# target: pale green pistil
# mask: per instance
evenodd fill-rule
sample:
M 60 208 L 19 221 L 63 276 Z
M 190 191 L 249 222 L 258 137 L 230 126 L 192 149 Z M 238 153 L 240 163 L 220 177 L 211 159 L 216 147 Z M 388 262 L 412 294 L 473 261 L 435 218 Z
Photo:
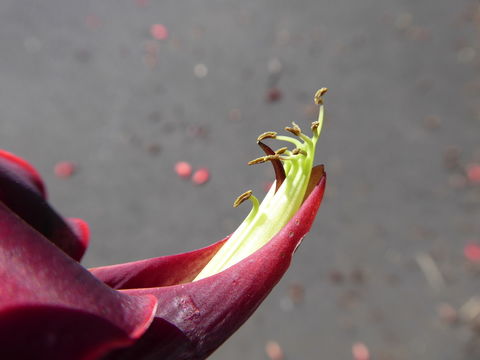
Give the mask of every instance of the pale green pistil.
M 253 160 L 248 164 L 255 164 L 275 160 L 281 160 L 286 176 L 279 188 L 275 191 L 276 185 L 272 185 L 269 191 L 260 205 L 255 197 L 248 191 L 240 196 L 234 203 L 235 207 L 247 199 L 251 200 L 253 205 L 250 213 L 228 240 L 198 275 L 194 280 L 199 280 L 224 270 L 247 257 L 264 245 L 284 227 L 301 206 L 309 182 L 314 159 L 315 147 L 319 137 L 323 121 L 323 102 L 322 95 L 327 91 L 324 87 L 315 94 L 315 102 L 320 105 L 320 109 L 318 121 L 312 123 L 312 137 L 307 137 L 295 123 L 285 129 L 297 137 L 278 136 L 275 132 L 264 133 L 259 137 L 258 141 L 269 138 L 290 142 L 296 146 L 292 151 L 282 148 L 273 155 L 269 155 Z

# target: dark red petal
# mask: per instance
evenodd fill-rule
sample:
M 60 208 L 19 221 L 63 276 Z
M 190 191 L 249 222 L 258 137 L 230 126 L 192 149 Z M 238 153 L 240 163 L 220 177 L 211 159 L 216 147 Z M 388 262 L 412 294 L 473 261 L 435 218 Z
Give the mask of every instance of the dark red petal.
M 96 315 L 81 311 L 57 306 L 26 305 L 0 310 L 0 359 L 26 360 L 37 359 L 60 360 L 94 360 L 117 348 L 130 345 L 133 341 L 126 333 L 107 320 Z
M 70 226 L 50 207 L 45 198 L 45 189 L 40 177 L 36 171 L 28 162 L 5 151 L 0 150 L 0 201 L 52 242 L 77 261 L 81 259 L 86 249 L 86 243 L 85 238 L 78 237 Z
M 175 356 L 163 350 L 153 340 L 140 342 L 132 346 L 127 353 L 118 350 L 115 359 L 135 359 L 136 351 L 142 352 L 149 351 L 154 352 L 160 359 L 171 360 L 204 359 L 210 354 L 240 327 L 251 315 L 277 283 L 289 267 L 293 254 L 310 228 L 313 222 L 323 197 L 326 178 L 324 174 L 318 183 L 299 210 L 286 226 L 265 245 L 250 256 L 222 272 L 199 281 L 178 285 L 164 287 L 122 290 L 128 294 L 154 294 L 158 299 L 160 304 L 154 321 L 166 321 L 178 328 L 185 337 L 176 339 Z M 157 338 L 153 327 L 144 335 L 150 339 Z M 159 333 L 157 343 L 162 340 Z
M 83 220 L 84 219 L 76 218 L 68 218 L 67 220 L 70 225 L 70 227 L 77 237 L 81 243 L 84 249 L 87 249 L 89 244 L 90 238 L 90 229 L 88 223 Z
M 137 338 L 145 331 L 151 322 L 157 305 L 157 300 L 152 296 L 130 296 L 111 289 L 93 276 L 77 262 L 69 257 L 7 208 L 0 202 L 0 310 L 3 314 L 20 306 L 45 306 L 66 308 L 72 311 L 86 312 L 112 324 L 111 329 L 117 328 L 124 333 L 126 338 Z M 66 322 L 64 331 L 74 331 L 76 322 Z M 24 336 L 24 332 L 20 332 L 15 335 L 20 337 Z M 27 344 L 26 338 L 22 340 Z
M 158 287 L 174 285 L 191 282 L 196 276 L 205 266 L 228 238 L 224 239 L 204 248 L 190 252 L 180 254 L 149 259 L 115 265 L 94 268 L 90 269 L 93 275 L 115 289 L 125 289 L 151 287 Z

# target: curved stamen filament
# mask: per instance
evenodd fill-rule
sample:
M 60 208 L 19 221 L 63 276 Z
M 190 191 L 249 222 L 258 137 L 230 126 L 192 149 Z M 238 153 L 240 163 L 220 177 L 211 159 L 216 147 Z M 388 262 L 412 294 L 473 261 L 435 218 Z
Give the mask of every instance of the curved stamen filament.
M 297 147 L 301 147 L 302 145 L 302 143 L 298 140 L 288 136 L 277 135 L 275 139 L 282 141 L 284 141 L 289 142 L 293 144 Z
M 309 137 L 302 133 L 301 128 L 294 122 L 292 122 L 292 127 L 285 127 L 285 130 L 290 132 L 301 139 L 306 143 L 310 145 L 312 145 L 312 141 Z
M 259 203 L 258 199 L 254 196 L 253 195 L 253 190 L 249 190 L 237 197 L 233 204 L 233 207 L 237 207 L 245 201 L 249 199 L 252 203 L 252 208 L 248 216 L 247 215 L 247 219 L 253 217 L 254 217 L 257 212 L 259 207 Z

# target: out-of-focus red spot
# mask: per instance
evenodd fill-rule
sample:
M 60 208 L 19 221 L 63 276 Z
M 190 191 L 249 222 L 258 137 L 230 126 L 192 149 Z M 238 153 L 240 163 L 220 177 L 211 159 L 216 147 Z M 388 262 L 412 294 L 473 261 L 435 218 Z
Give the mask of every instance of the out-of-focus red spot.
M 63 162 L 59 162 L 55 165 L 54 170 L 55 175 L 58 177 L 63 178 L 68 178 L 72 176 L 75 172 L 76 170 L 76 166 L 72 162 L 64 161 Z
M 268 341 L 265 346 L 265 351 L 270 360 L 283 360 L 284 356 L 283 351 L 279 343 L 275 341 Z
M 166 27 L 164 25 L 160 24 L 153 24 L 150 29 L 151 34 L 155 39 L 160 40 L 164 40 L 168 38 L 168 31 Z
M 466 171 L 467 173 L 467 177 L 470 182 L 476 184 L 480 184 L 480 164 L 475 163 L 473 164 L 469 164 Z
M 364 343 L 358 342 L 352 345 L 352 351 L 353 359 L 356 360 L 370 360 L 370 355 L 369 351 L 367 347 Z
M 471 244 L 466 245 L 464 248 L 464 254 L 465 258 L 471 262 L 480 263 L 480 245 L 471 243 Z
M 146 7 L 148 4 L 149 0 L 135 0 L 136 5 L 140 7 Z
M 97 16 L 92 14 L 85 17 L 85 24 L 87 28 L 91 29 L 95 29 L 99 28 L 102 24 L 100 18 Z
M 190 177 L 191 173 L 192 173 L 192 169 L 191 165 L 187 162 L 182 162 L 177 162 L 175 165 L 175 171 L 179 177 L 186 178 Z
M 205 168 L 199 168 L 193 175 L 192 180 L 195 184 L 200 185 L 204 184 L 209 181 L 210 175 L 209 170 Z
M 265 100 L 270 103 L 279 101 L 282 97 L 282 93 L 279 89 L 274 87 L 275 88 L 272 88 L 268 89 L 266 95 Z

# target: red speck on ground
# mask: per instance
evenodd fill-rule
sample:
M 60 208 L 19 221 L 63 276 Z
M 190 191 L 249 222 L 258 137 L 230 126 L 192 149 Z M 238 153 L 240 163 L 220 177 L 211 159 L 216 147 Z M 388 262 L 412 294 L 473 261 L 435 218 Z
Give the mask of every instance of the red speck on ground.
M 353 359 L 356 360 L 370 360 L 370 355 L 369 351 L 367 347 L 364 343 L 359 342 L 352 345 L 352 351 Z
M 183 162 L 177 162 L 175 165 L 175 171 L 177 174 L 179 176 L 183 178 L 189 178 L 192 172 L 192 168 L 191 165 L 187 162 L 181 161 Z
M 57 177 L 64 178 L 68 178 L 72 176 L 75 173 L 76 167 L 72 162 L 64 161 L 63 162 L 59 162 L 55 165 L 54 170 L 54 172 Z
M 195 184 L 200 185 L 204 184 L 209 181 L 210 175 L 209 170 L 205 168 L 199 168 L 193 175 L 192 180 Z
M 266 97 L 266 101 L 270 103 L 279 101 L 282 97 L 282 93 L 279 89 L 274 87 L 267 90 Z
M 265 351 L 270 360 L 283 360 L 284 356 L 283 351 L 278 342 L 274 341 L 268 341 L 265 346 Z
M 99 28 L 102 24 L 102 23 L 99 17 L 93 14 L 86 16 L 85 21 L 85 23 L 86 27 L 93 30 Z
M 476 184 L 480 184 L 480 164 L 472 163 L 474 164 L 469 164 L 467 167 L 467 174 L 468 180 L 472 183 Z
M 160 24 L 153 24 L 150 29 L 151 34 L 155 39 L 160 40 L 164 40 L 168 38 L 168 31 L 166 27 L 164 25 Z
M 471 262 L 480 263 L 480 245 L 471 243 L 471 244 L 466 245 L 464 248 L 464 254 L 465 258 Z

